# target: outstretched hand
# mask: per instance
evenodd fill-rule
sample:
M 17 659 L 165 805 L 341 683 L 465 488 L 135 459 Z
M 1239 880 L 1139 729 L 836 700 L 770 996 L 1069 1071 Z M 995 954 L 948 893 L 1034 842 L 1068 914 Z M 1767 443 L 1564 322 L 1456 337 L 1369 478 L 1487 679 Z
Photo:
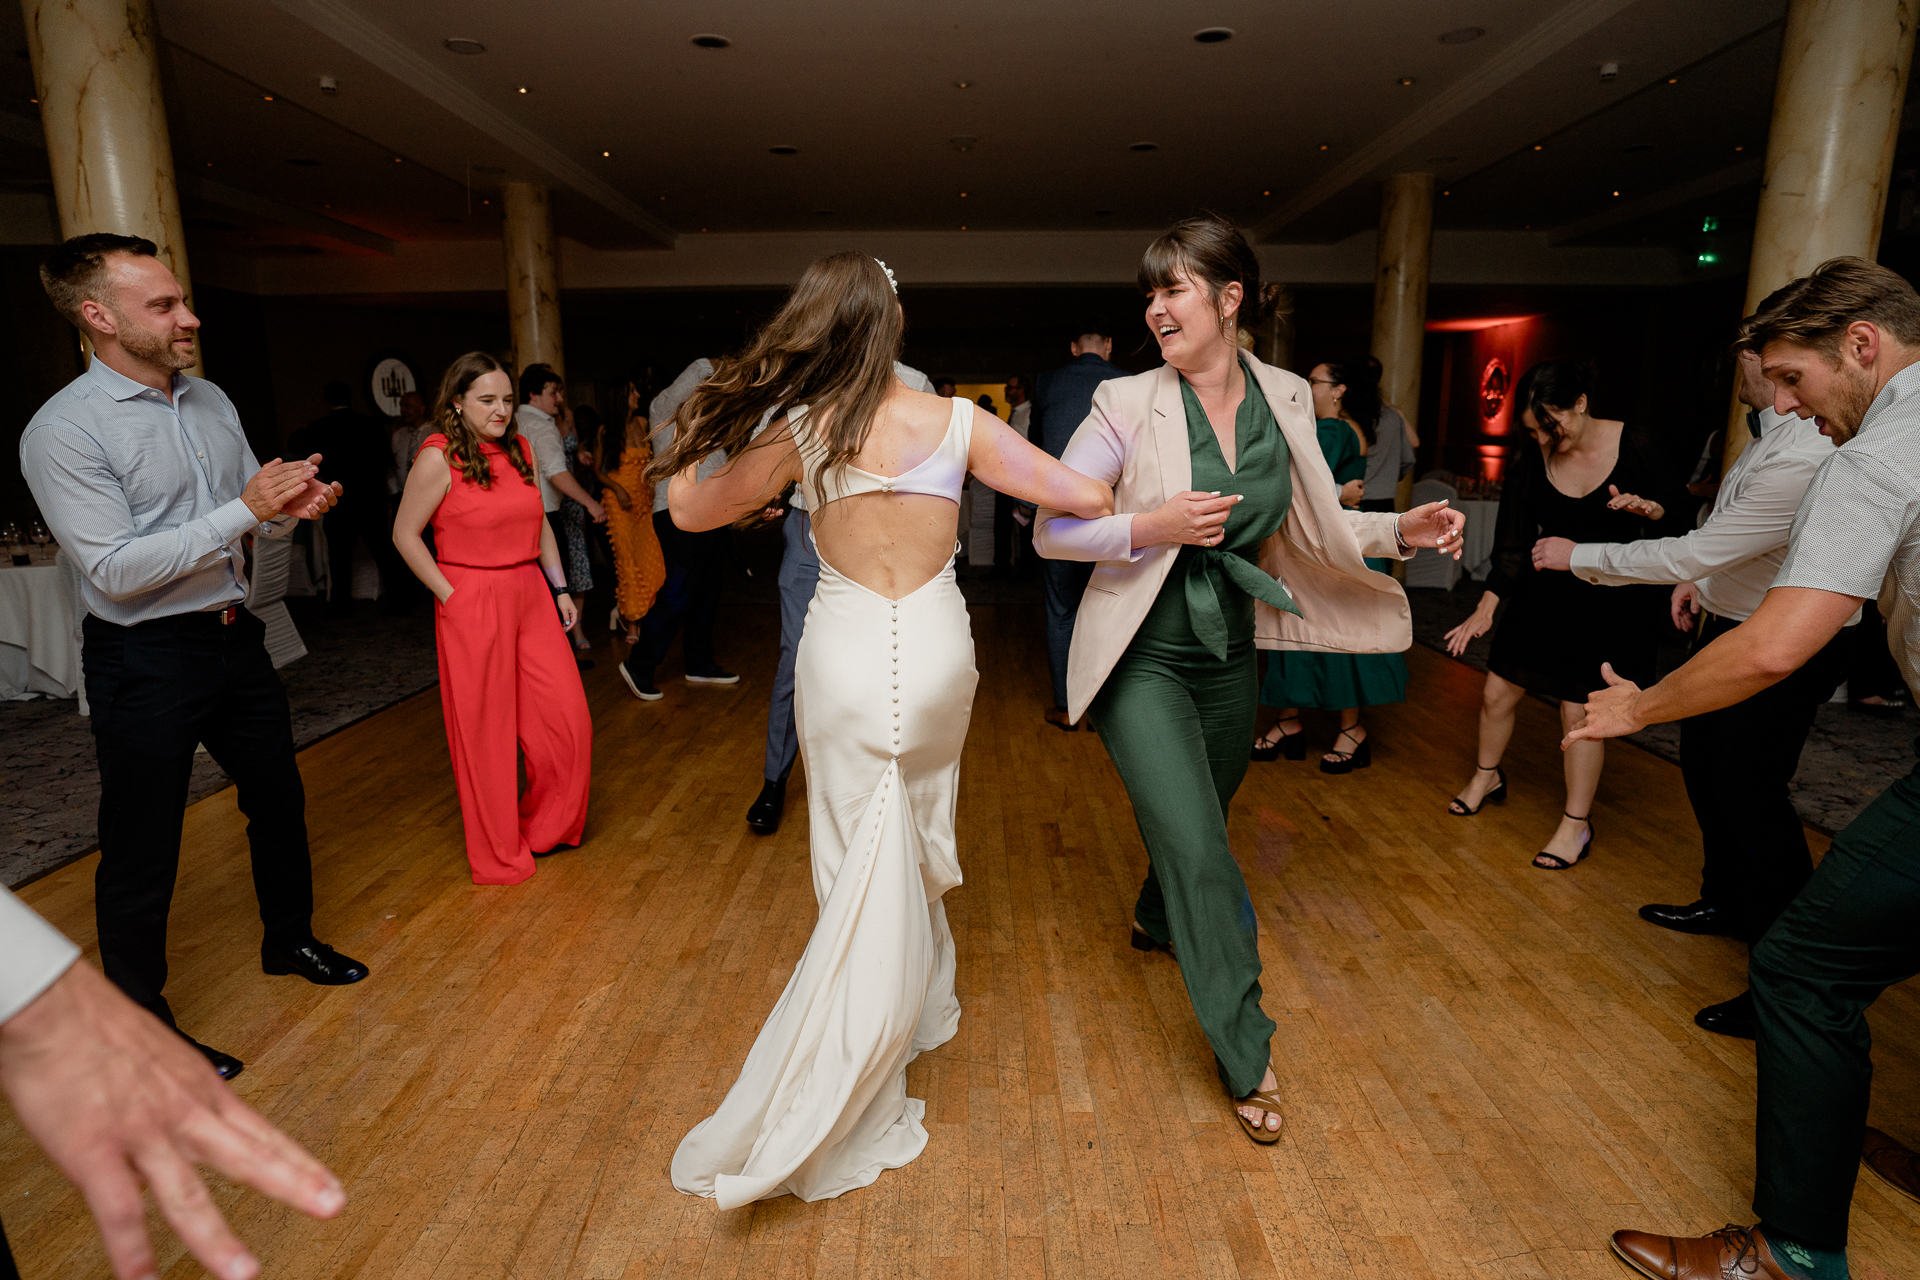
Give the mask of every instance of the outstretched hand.
M 246 1280 L 259 1274 L 260 1265 L 229 1227 L 193 1166 L 204 1163 L 315 1218 L 331 1218 L 345 1206 L 345 1194 L 334 1176 L 300 1146 L 239 1100 L 188 1042 L 126 998 L 92 967 L 76 962 L 52 986 L 0 1028 L 0 1084 L 25 1129 L 82 1193 L 98 1225 L 110 1263 L 121 1280 L 158 1275 L 141 1193 L 143 1184 L 191 1252 L 217 1277 Z
M 1660 521 L 1664 516 L 1664 507 L 1658 502 L 1630 494 L 1621 494 L 1617 485 L 1609 485 L 1610 500 L 1607 505 L 1611 510 L 1623 510 L 1653 521 Z
M 1452 508 L 1443 500 L 1413 508 L 1398 517 L 1397 529 L 1400 540 L 1409 546 L 1434 548 L 1459 560 L 1464 546 L 1462 535 L 1466 519 L 1465 514 Z
M 1563 749 L 1578 741 L 1595 741 L 1632 734 L 1646 727 L 1647 721 L 1639 714 L 1638 704 L 1643 691 L 1637 684 L 1616 675 L 1610 664 L 1602 663 L 1601 672 L 1609 687 L 1592 693 L 1584 708 L 1584 721 L 1568 733 L 1562 740 Z

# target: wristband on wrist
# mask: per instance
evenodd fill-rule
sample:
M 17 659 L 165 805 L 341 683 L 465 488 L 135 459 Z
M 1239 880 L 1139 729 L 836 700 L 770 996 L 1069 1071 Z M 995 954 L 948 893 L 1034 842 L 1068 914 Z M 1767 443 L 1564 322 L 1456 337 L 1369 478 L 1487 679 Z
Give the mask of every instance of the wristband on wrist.
M 551 589 L 556 592 L 562 592 L 566 590 L 566 581 L 564 571 L 557 567 L 549 567 L 542 565 L 543 571 Z

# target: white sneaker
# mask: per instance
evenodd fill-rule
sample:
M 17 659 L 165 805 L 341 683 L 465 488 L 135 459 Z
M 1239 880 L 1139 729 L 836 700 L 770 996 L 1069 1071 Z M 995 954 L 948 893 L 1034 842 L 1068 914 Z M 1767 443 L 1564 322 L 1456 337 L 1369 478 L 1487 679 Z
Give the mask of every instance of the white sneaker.
M 616 665 L 620 675 L 632 694 L 637 698 L 644 701 L 657 701 L 663 699 L 664 695 L 658 688 L 650 684 L 642 686 L 633 678 L 628 669 L 626 663 L 622 661 Z
M 728 685 L 737 684 L 740 679 L 739 674 L 719 672 L 714 674 L 704 675 L 687 674 L 685 678 L 687 683 L 692 684 L 719 685 Z

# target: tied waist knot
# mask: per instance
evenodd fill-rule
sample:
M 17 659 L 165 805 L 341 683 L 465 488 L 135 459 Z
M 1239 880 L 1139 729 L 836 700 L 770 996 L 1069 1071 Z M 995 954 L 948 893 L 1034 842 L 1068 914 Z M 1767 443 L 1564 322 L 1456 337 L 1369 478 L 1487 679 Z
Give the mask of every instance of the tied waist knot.
M 1241 555 L 1218 548 L 1193 547 L 1185 569 L 1184 592 L 1193 633 L 1215 659 L 1225 661 L 1228 652 L 1229 638 L 1221 580 L 1240 591 L 1279 610 L 1300 616 L 1301 611 L 1281 584 Z

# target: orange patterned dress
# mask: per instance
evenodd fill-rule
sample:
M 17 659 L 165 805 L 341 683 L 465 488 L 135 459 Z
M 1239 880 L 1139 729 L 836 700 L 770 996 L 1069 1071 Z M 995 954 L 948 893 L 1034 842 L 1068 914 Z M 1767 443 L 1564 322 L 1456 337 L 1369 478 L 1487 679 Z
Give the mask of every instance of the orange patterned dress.
M 631 497 L 633 510 L 623 510 L 616 493 L 610 488 L 603 494 L 609 538 L 613 549 L 617 579 L 616 603 L 622 617 L 632 623 L 648 613 L 666 576 L 663 552 L 653 525 L 654 488 L 644 477 L 652 452 L 644 443 L 625 449 L 620 466 L 609 474 Z

